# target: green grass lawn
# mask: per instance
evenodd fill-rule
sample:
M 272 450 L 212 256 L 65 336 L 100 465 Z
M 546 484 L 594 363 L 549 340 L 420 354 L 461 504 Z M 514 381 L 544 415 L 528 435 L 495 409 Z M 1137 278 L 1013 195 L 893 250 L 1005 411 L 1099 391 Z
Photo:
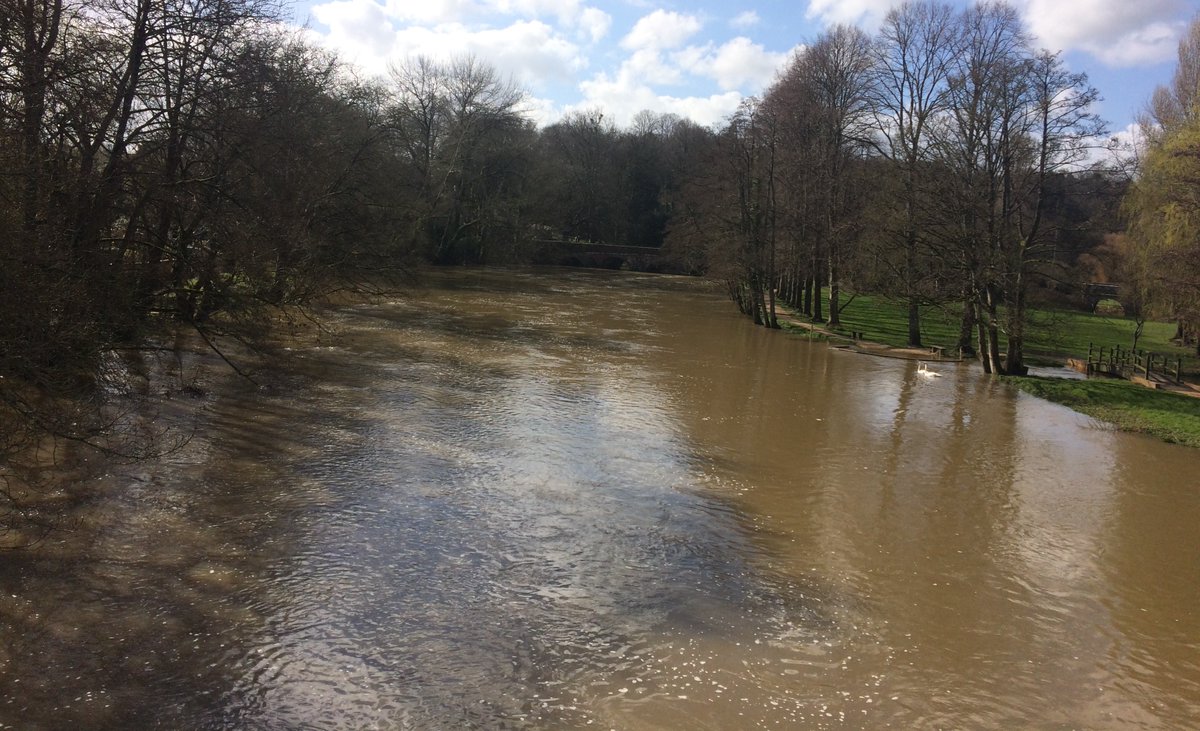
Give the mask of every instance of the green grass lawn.
M 906 345 L 908 337 L 907 310 L 902 302 L 876 295 L 857 295 L 852 300 L 843 293 L 842 298 L 841 325 L 836 331 L 848 335 L 852 331 L 862 332 L 865 340 L 900 347 Z M 922 341 L 924 345 L 950 347 L 957 343 L 961 314 L 956 311 L 928 307 L 921 310 Z M 828 290 L 823 293 L 827 303 Z
M 1200 448 L 1200 399 L 1148 389 L 1125 381 L 1101 379 L 1077 380 L 1030 378 L 1006 378 L 1022 390 L 1039 397 L 1059 403 L 1094 417 L 1111 423 L 1122 430 L 1148 434 L 1167 441 Z
M 1100 379 L 1078 380 L 1032 378 L 1007 378 L 1027 393 L 1051 400 L 1110 423 L 1123 430 L 1148 434 L 1171 442 L 1200 447 L 1200 399 L 1149 389 L 1124 381 Z M 1027 333 L 1026 354 L 1032 363 L 1061 364 L 1069 357 L 1085 358 L 1090 344 L 1110 348 L 1114 346 L 1132 347 L 1135 322 L 1122 317 L 1063 310 L 1031 310 Z M 853 331 L 861 332 L 865 340 L 901 347 L 907 344 L 907 311 L 902 302 L 875 295 L 858 295 L 843 308 L 838 332 L 847 336 Z M 959 335 L 961 310 L 956 307 L 939 308 L 921 308 L 922 342 L 927 346 L 955 347 Z M 1175 332 L 1174 324 L 1147 322 L 1138 344 L 1140 349 L 1183 357 L 1184 376 L 1200 376 L 1200 362 L 1191 348 L 1182 348 L 1169 341 Z
M 1089 344 L 1110 348 L 1117 345 L 1128 348 L 1133 344 L 1134 321 L 1122 317 L 1097 315 L 1078 311 L 1042 309 L 1030 311 L 1025 354 L 1033 362 L 1062 364 L 1069 357 L 1083 358 L 1087 355 Z M 861 331 L 865 340 L 903 347 L 907 342 L 907 310 L 902 302 L 875 295 L 858 295 L 843 308 L 841 315 L 842 325 L 836 331 L 848 336 L 851 331 Z M 924 307 L 920 312 L 923 345 L 951 348 L 957 343 L 961 314 L 959 307 L 949 306 L 944 308 Z M 1139 348 L 1159 353 L 1183 357 L 1185 373 L 1200 374 L 1200 362 L 1192 348 L 1182 348 L 1170 342 L 1176 327 L 1169 323 L 1147 322 L 1138 344 Z M 842 303 L 850 299 L 843 295 Z

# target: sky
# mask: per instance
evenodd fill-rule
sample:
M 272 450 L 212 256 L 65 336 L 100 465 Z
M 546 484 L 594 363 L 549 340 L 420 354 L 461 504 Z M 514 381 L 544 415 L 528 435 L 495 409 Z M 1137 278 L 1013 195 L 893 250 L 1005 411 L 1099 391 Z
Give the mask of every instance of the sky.
M 471 54 L 511 76 L 529 92 L 528 111 L 540 124 L 550 124 L 573 110 L 598 108 L 621 127 L 642 109 L 674 113 L 707 126 L 721 124 L 745 96 L 762 93 L 795 50 L 835 23 L 855 24 L 872 33 L 895 0 L 747 0 L 683 2 L 654 0 L 306 0 L 293 6 L 294 21 L 367 75 L 386 74 L 387 65 L 420 55 L 441 59 Z M 1039 47 L 1062 52 L 1070 70 L 1085 73 L 1104 98 L 1096 111 L 1108 121 L 1112 134 L 1125 137 L 1156 85 L 1170 82 L 1180 36 L 1190 19 L 1200 12 L 1200 0 L 1009 0 L 1023 16 Z

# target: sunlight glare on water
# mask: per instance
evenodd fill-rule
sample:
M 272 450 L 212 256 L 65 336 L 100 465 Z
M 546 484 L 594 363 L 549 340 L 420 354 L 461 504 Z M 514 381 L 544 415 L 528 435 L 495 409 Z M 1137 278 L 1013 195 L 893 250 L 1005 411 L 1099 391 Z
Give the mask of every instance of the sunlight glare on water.
M 1072 412 L 1023 395 L 965 365 L 939 364 L 943 378 L 920 378 L 912 362 L 869 358 L 753 326 L 701 281 L 644 275 L 533 270 L 437 273 L 412 297 L 344 307 L 326 314 L 338 337 L 323 347 L 296 348 L 275 389 L 254 389 L 232 380 L 211 390 L 195 437 L 186 449 L 157 462 L 113 469 L 67 531 L 3 564 L 0 728 L 326 729 L 1185 728 L 1200 722 L 1200 495 L 1194 480 L 1200 457 L 1190 450 L 1117 433 Z

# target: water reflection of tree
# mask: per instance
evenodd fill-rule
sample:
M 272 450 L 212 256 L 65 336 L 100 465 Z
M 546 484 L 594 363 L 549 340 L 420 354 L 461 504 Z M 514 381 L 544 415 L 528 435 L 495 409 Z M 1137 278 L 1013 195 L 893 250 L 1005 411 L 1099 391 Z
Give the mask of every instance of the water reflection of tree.
M 901 679 L 913 705 L 927 709 L 942 725 L 968 725 L 971 712 L 1019 723 L 1030 720 L 1038 697 L 1027 661 L 1036 655 L 1037 638 L 1010 597 L 1021 592 L 1020 568 L 1012 564 L 1008 545 L 1015 531 L 1015 484 L 1020 455 L 1016 401 L 994 383 L 967 369 L 944 371 L 944 378 L 932 380 L 919 376 L 914 363 L 905 372 L 887 437 L 877 518 L 870 535 L 879 548 L 871 557 L 872 593 L 887 619 L 885 640 L 912 664 Z M 1010 702 L 1022 695 L 1024 707 Z M 921 689 L 919 700 L 911 686 Z

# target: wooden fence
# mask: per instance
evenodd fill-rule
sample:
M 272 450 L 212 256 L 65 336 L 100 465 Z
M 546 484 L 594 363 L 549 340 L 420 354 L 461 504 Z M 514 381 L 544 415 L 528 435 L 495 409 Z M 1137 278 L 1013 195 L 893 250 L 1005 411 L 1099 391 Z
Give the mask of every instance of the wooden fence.
M 1098 373 L 1129 379 L 1137 375 L 1150 381 L 1156 376 L 1164 380 L 1172 380 L 1176 383 L 1181 383 L 1182 360 L 1181 356 L 1175 356 L 1173 363 L 1170 355 L 1151 352 L 1140 349 L 1136 350 L 1119 346 L 1109 347 L 1101 346 L 1097 348 L 1090 342 L 1087 363 L 1087 375 Z

